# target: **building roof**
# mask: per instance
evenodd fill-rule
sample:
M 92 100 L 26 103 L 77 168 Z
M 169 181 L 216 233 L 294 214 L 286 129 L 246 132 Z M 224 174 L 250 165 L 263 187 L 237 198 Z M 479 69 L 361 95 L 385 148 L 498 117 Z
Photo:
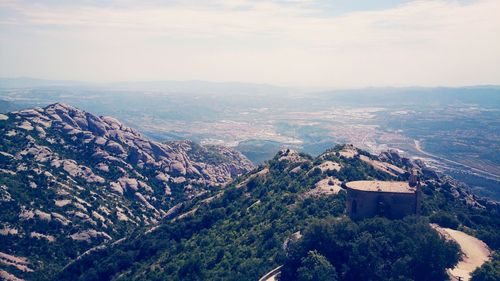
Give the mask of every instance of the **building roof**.
M 410 187 L 409 183 L 404 181 L 371 181 L 366 180 L 362 181 L 355 181 L 349 182 L 345 185 L 350 189 L 363 191 L 376 192 L 383 192 L 404 193 L 415 193 L 416 189 L 414 187 Z

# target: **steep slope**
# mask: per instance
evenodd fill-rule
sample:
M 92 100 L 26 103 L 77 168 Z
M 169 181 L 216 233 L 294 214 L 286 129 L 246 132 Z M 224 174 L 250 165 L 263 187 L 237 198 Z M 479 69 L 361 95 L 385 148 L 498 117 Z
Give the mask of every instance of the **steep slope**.
M 257 280 L 267 272 L 288 261 L 291 255 L 286 250 L 305 233 L 310 241 L 326 241 L 318 247 L 328 249 L 335 240 L 352 253 L 361 266 L 369 261 L 355 247 L 361 241 L 370 242 L 369 236 L 372 228 L 379 236 L 378 241 L 409 243 L 407 248 L 402 244 L 392 248 L 370 244 L 376 255 L 391 254 L 391 259 L 378 259 L 376 264 L 382 264 L 386 267 L 397 259 L 403 274 L 411 274 L 415 272 L 403 268 L 420 259 L 420 273 L 431 273 L 442 277 L 445 273 L 445 266 L 449 266 L 458 260 L 457 248 L 446 242 L 428 225 L 429 221 L 455 228 L 459 227 L 485 241 L 494 249 L 498 249 L 499 235 L 497 231 L 500 219 L 498 206 L 479 201 L 465 188 L 446 177 L 441 177 L 429 170 L 420 162 L 415 163 L 392 152 L 374 156 L 350 146 L 338 146 L 315 158 L 288 150 L 282 151 L 266 164 L 246 175 L 223 191 L 204 195 L 196 200 L 182 205 L 168 216 L 157 226 L 136 232 L 126 239 L 95 252 L 68 266 L 58 277 L 61 281 L 77 278 L 81 280 Z M 345 193 L 342 189 L 346 181 L 365 179 L 392 180 L 406 180 L 410 169 L 420 169 L 423 194 L 422 218 L 394 222 L 377 218 L 358 225 L 345 217 Z M 345 229 L 354 231 L 331 239 L 328 226 L 340 222 L 340 227 L 332 230 Z M 360 272 L 351 264 L 346 264 L 347 271 L 337 268 L 341 280 Z M 426 247 L 444 249 L 433 256 L 438 260 L 424 259 L 428 251 L 416 251 Z M 310 232 L 310 227 L 318 224 L 318 219 L 327 231 Z M 418 232 L 416 241 L 410 239 L 413 232 Z M 300 251 L 291 256 L 301 260 Z M 443 255 L 447 256 L 447 260 L 439 260 Z M 383 271 L 379 274 L 399 273 Z M 293 276 L 293 267 L 288 276 Z M 403 276 L 399 280 L 409 280 Z
M 251 162 L 236 151 L 222 147 L 203 147 L 188 141 L 161 143 L 149 140 L 133 129 L 127 127 L 111 117 L 99 117 L 64 104 L 54 104 L 44 108 L 31 109 L 0 115 L 0 239 L 0 269 L 16 276 L 31 279 L 43 278 L 38 272 L 50 275 L 68 262 L 94 246 L 119 239 L 137 227 L 157 223 L 176 204 L 201 195 L 211 190 L 216 190 L 230 182 L 237 176 L 253 169 Z

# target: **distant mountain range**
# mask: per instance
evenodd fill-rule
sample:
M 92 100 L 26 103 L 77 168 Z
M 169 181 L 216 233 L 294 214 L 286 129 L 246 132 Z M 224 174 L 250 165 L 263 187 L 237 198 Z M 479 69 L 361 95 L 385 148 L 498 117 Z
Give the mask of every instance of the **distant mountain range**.
M 126 90 L 165 91 L 193 93 L 241 94 L 254 94 L 285 93 L 291 91 L 291 88 L 275 86 L 274 85 L 253 83 L 233 82 L 213 82 L 196 80 L 180 81 L 171 81 L 167 80 L 161 81 L 130 81 L 108 82 L 90 82 L 78 81 L 56 80 L 51 80 L 22 77 L 17 78 L 0 78 L 0 88 L 26 88 L 71 87 L 119 89 Z
M 500 85 L 475 85 L 455 87 L 449 86 L 421 87 L 423 86 L 403 87 L 373 87 L 336 89 L 302 88 L 297 88 L 278 86 L 269 84 L 238 82 L 217 82 L 198 80 L 187 80 L 183 81 L 169 80 L 147 81 L 127 81 L 105 82 L 95 82 L 64 80 L 58 80 L 40 79 L 28 77 L 16 77 L 12 78 L 4 77 L 0 77 L 0 88 L 22 88 L 45 87 L 66 87 L 73 86 L 109 88 L 118 88 L 132 90 L 161 90 L 196 93 L 238 94 L 260 94 L 264 93 L 268 94 L 311 93 L 337 93 L 348 92 L 352 94 L 358 92 L 367 92 L 375 94 L 378 92 L 388 93 L 405 91 L 412 92 L 435 90 L 458 89 L 467 89 L 500 90 Z

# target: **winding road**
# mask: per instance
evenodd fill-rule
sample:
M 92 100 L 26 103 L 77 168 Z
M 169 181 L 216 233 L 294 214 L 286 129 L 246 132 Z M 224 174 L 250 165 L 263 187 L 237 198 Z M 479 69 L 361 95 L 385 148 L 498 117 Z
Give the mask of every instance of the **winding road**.
M 429 153 L 423 150 L 421 146 L 420 141 L 416 140 L 414 140 L 416 150 L 423 154 L 423 155 L 439 160 L 443 162 L 447 162 L 455 165 L 470 169 L 470 170 L 475 172 L 486 178 L 491 179 L 496 181 L 500 181 L 500 175 L 494 174 L 471 166 L 461 163 L 448 159 Z

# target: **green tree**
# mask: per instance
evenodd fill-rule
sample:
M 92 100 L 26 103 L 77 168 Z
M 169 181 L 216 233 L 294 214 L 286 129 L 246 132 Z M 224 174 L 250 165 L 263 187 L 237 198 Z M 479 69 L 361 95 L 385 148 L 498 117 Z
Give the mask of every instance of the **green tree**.
M 471 281 L 499 281 L 500 279 L 500 254 L 496 254 L 493 260 L 484 264 L 479 268 L 474 271 L 472 275 Z
M 438 212 L 430 216 L 429 218 L 432 223 L 435 223 L 443 227 L 451 228 L 453 229 L 457 229 L 460 223 L 454 215 L 441 211 Z
M 334 281 L 338 280 L 336 270 L 326 258 L 315 250 L 313 251 L 309 251 L 306 257 L 302 258 L 301 267 L 298 268 L 297 272 L 298 276 L 297 280 L 302 281 L 313 281 L 317 280 L 330 281 Z
M 326 259 L 338 275 L 336 279 L 346 281 L 369 280 L 379 281 L 386 280 L 447 280 L 446 269 L 454 266 L 459 259 L 459 248 L 455 243 L 447 241 L 441 237 L 431 228 L 425 220 L 414 218 L 391 221 L 384 218 L 375 218 L 357 222 L 346 219 L 322 220 L 310 224 L 304 231 L 301 239 L 287 248 L 287 255 L 282 267 L 280 280 L 317 280 L 308 278 L 314 278 L 314 266 L 304 266 L 304 259 L 310 259 L 312 253 L 316 252 Z

